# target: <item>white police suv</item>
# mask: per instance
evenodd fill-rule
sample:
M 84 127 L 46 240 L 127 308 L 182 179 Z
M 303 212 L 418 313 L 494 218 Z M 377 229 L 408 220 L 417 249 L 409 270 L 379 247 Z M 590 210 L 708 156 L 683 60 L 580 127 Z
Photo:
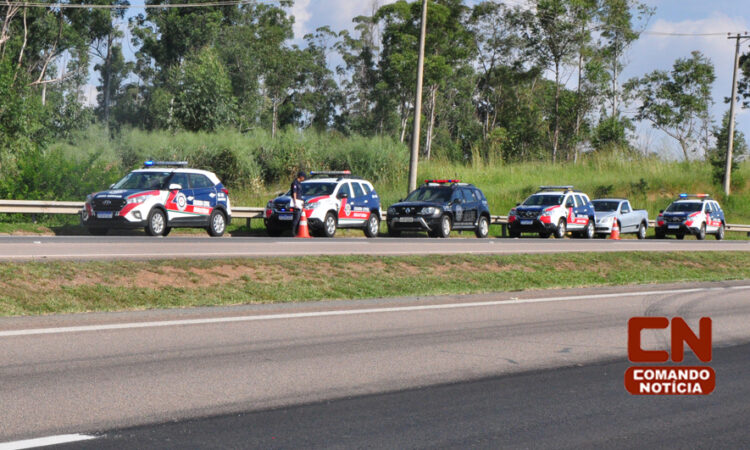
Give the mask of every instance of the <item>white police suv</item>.
M 380 206 L 380 199 L 372 184 L 364 179 L 353 177 L 350 171 L 339 171 L 317 172 L 312 171 L 308 180 L 301 182 L 304 213 L 308 220 L 311 232 L 317 236 L 331 237 L 335 235 L 337 228 L 353 228 L 362 229 L 367 237 L 377 237 L 379 230 L 381 213 Z M 291 199 L 290 192 L 267 202 L 264 221 L 269 236 L 278 236 L 286 230 L 292 229 L 293 212 L 290 206 Z
M 520 237 L 521 233 L 530 232 L 538 233 L 541 238 L 548 238 L 552 233 L 557 238 L 563 238 L 569 230 L 582 238 L 592 238 L 595 234 L 595 210 L 589 198 L 585 193 L 573 189 L 573 186 L 541 186 L 538 192 L 528 197 L 524 202 L 519 204 L 509 212 L 509 236 L 514 237 Z
M 175 162 L 145 161 L 144 168 L 133 171 L 105 191 L 91 194 L 87 197 L 81 215 L 82 224 L 94 235 L 104 235 L 111 229 L 128 229 L 143 228 L 150 236 L 166 236 L 174 227 L 194 227 L 205 228 L 210 236 L 222 236 L 231 220 L 231 210 L 228 191 L 213 172 L 187 168 L 187 162 Z
M 664 210 L 660 211 L 655 228 L 655 234 L 657 238 L 663 238 L 667 235 L 674 235 L 678 239 L 684 239 L 686 234 L 691 234 L 700 240 L 704 240 L 707 234 L 713 234 L 717 240 L 722 240 L 725 235 L 725 229 L 726 223 L 724 213 L 718 202 L 714 200 L 707 194 L 689 194 L 683 193 Z

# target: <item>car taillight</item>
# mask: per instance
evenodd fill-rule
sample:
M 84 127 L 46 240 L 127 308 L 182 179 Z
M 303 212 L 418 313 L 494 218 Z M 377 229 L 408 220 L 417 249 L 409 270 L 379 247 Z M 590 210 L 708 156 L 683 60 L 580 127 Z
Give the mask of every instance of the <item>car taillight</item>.
M 228 194 L 228 189 L 224 188 L 222 188 L 222 192 L 226 195 L 228 196 L 229 192 Z

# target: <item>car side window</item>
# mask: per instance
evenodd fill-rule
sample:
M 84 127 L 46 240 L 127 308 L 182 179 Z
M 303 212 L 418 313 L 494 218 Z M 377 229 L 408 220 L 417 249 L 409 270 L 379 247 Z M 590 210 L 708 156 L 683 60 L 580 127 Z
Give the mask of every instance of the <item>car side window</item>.
M 457 200 L 460 202 L 464 202 L 464 198 L 461 194 L 461 190 L 459 189 L 455 189 L 452 193 L 451 200 L 452 202 Z
M 361 183 L 362 187 L 364 190 L 366 195 L 367 195 L 371 194 L 372 190 L 372 189 L 369 184 L 365 183 Z
M 354 197 L 363 197 L 365 194 L 360 184 L 361 183 L 353 182 L 351 184 L 353 189 L 354 195 Z
M 480 190 L 476 189 L 472 191 L 474 192 L 474 194 L 478 201 L 486 201 L 486 199 L 482 192 Z
M 471 190 L 467 189 L 461 189 L 462 194 L 464 199 L 466 203 L 472 203 L 476 201 L 473 196 Z
M 178 184 L 182 186 L 182 189 L 189 189 L 189 184 L 188 177 L 186 173 L 175 173 L 172 177 L 170 184 Z
M 623 202 L 621 209 L 621 213 L 625 214 L 631 212 L 631 210 L 630 206 L 628 202 Z
M 350 198 L 352 197 L 351 190 L 348 182 L 346 182 L 341 184 L 340 188 L 337 195 L 338 198 L 343 198 L 343 194 L 345 194 Z
M 573 195 L 572 195 L 567 198 L 565 205 L 566 208 L 571 208 L 576 207 L 576 205 L 575 200 Z
M 213 187 L 213 183 L 205 176 L 201 174 L 193 174 L 189 174 L 192 189 L 200 189 Z

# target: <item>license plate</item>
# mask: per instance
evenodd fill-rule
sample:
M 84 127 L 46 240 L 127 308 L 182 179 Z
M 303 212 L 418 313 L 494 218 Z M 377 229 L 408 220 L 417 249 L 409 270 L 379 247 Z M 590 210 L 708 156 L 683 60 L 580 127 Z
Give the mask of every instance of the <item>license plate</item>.
M 521 225 L 532 225 L 533 223 L 533 221 L 531 220 L 523 220 L 519 223 L 521 223 Z
M 399 218 L 400 223 L 401 222 L 410 223 L 414 222 L 414 218 L 412 217 L 403 217 Z
M 668 225 L 668 228 L 671 229 L 677 229 L 681 226 L 679 225 Z
M 282 214 L 284 215 L 279 215 L 279 220 L 285 221 L 289 221 L 293 220 L 293 215 L 289 214 Z
M 104 219 L 112 219 L 114 215 L 114 213 L 110 211 L 111 212 L 97 212 L 96 214 L 97 218 Z

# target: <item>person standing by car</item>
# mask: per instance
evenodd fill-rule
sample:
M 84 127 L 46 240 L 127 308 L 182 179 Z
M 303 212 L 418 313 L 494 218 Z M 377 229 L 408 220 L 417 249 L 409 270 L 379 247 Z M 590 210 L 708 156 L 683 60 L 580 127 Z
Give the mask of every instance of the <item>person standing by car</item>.
M 291 182 L 290 193 L 291 198 L 290 203 L 290 207 L 293 212 L 292 235 L 294 238 L 297 234 L 297 230 L 303 211 L 303 203 L 301 182 L 305 180 L 306 176 L 305 171 L 299 171 L 296 178 Z

